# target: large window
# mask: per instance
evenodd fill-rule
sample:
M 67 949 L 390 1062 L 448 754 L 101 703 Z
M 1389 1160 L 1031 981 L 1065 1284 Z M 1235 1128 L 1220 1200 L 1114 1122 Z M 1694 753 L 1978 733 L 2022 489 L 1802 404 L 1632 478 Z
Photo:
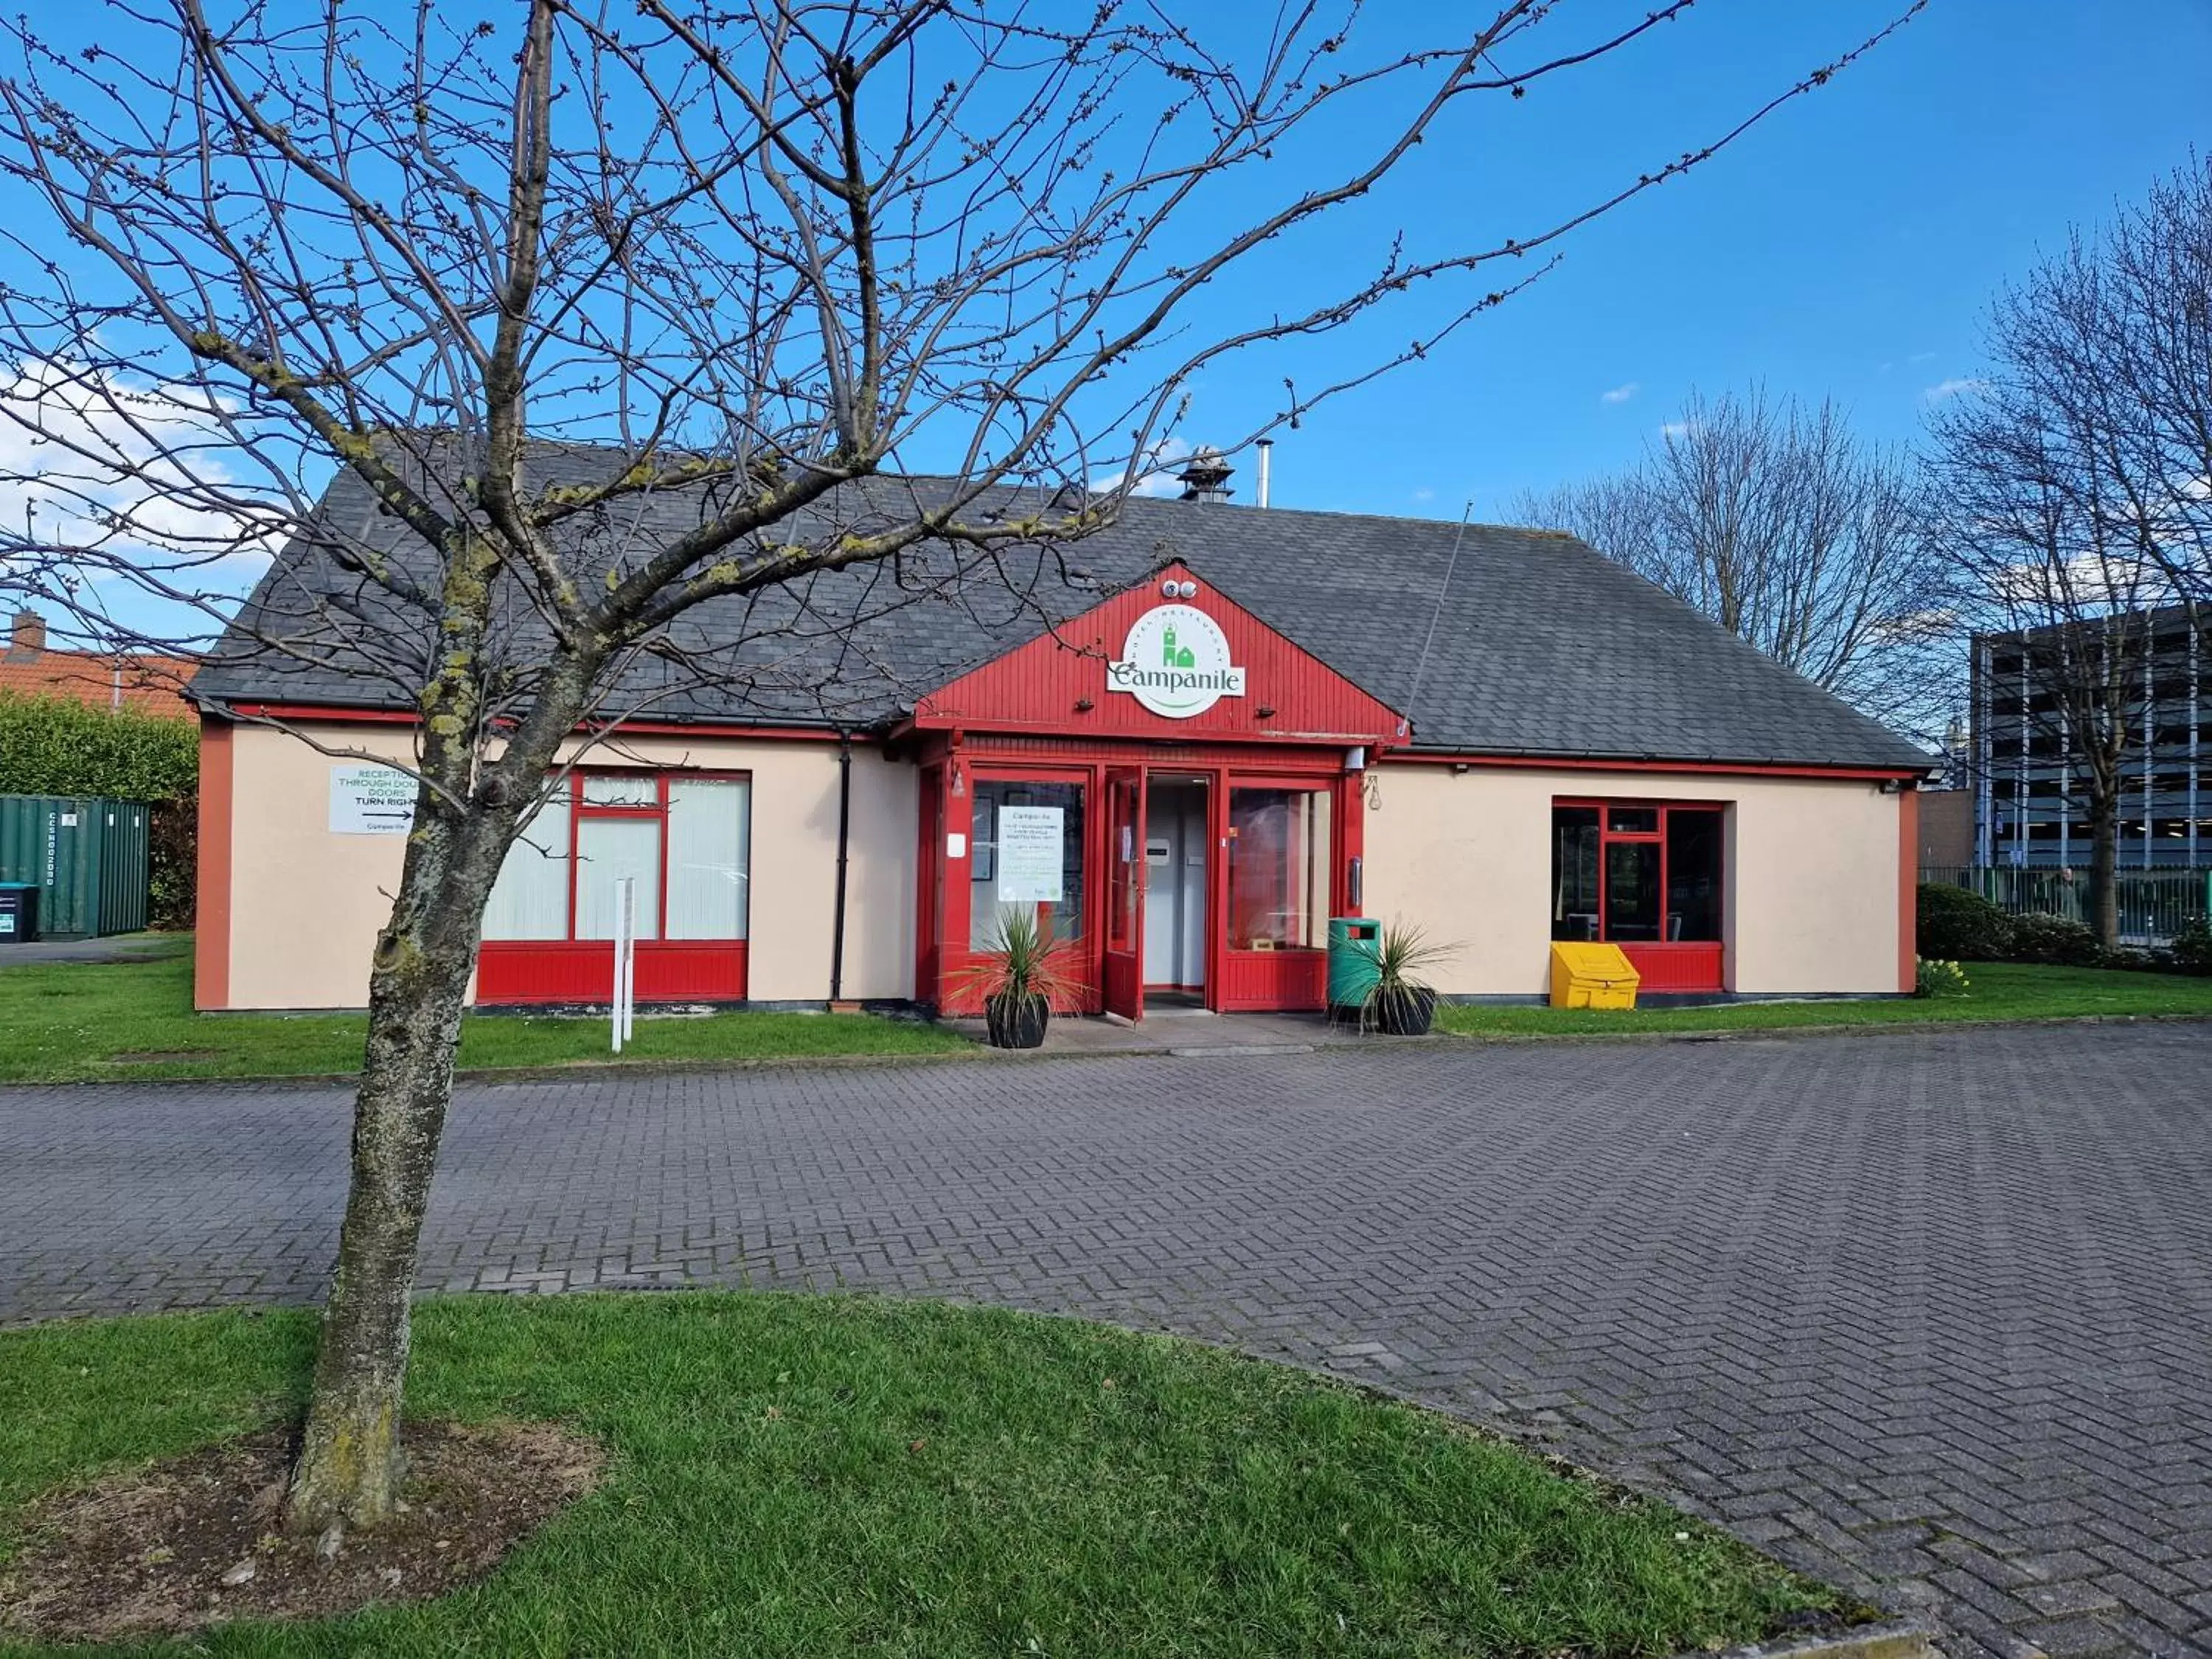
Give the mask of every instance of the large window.
M 589 773 L 572 775 L 536 812 L 509 851 L 487 908 L 483 937 L 489 942 L 609 939 L 614 936 L 620 879 L 633 878 L 636 936 L 641 939 L 736 941 L 746 939 L 749 911 L 749 784 L 744 779 L 695 775 Z
M 1085 787 L 1079 782 L 979 780 L 975 782 L 970 823 L 970 950 L 981 952 L 993 949 L 999 939 L 1004 915 L 1029 908 L 1056 939 L 1074 940 L 1083 936 L 1085 897 Z
M 1281 950 L 1320 947 L 1328 908 L 1331 866 L 1329 796 L 1325 788 L 1238 787 L 1231 789 L 1227 869 L 1229 948 L 1235 950 Z
M 1723 808 L 1717 805 L 1555 804 L 1553 817 L 1553 937 L 1556 939 L 1598 940 L 1623 943 L 1717 942 L 1723 929 Z

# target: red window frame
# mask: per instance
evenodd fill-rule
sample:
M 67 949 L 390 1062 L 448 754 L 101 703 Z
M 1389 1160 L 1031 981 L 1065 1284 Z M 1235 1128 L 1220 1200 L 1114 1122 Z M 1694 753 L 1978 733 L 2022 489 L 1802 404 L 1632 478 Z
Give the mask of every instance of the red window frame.
M 1106 843 L 1103 820 L 1097 809 L 1104 794 L 1091 768 L 1005 765 L 985 763 L 969 768 L 959 796 L 958 824 L 970 842 L 960 921 L 964 929 L 958 946 L 969 959 L 988 955 L 973 945 L 973 815 L 981 785 L 1073 785 L 1083 814 L 1085 876 L 1082 891 L 1051 908 L 1054 937 L 1066 944 L 1071 966 L 1078 958 L 1085 963 L 1093 988 L 1097 982 L 1096 965 L 1103 945 L 1102 917 L 1096 914 L 1103 896 L 1091 872 Z M 1060 930 L 1058 923 L 1072 912 L 1081 932 L 1073 938 Z
M 666 932 L 667 835 L 668 782 L 665 773 L 592 770 L 574 772 L 568 781 L 570 789 L 568 924 L 567 939 L 578 943 L 601 943 L 581 939 L 576 931 L 579 917 L 578 885 L 580 866 L 580 830 L 584 818 L 652 820 L 659 825 L 659 845 L 656 863 L 658 889 L 654 902 L 655 930 L 651 942 L 660 942 Z M 585 787 L 589 782 L 611 779 L 641 779 L 653 783 L 653 800 L 651 804 L 613 805 L 586 802 Z
M 1660 927 L 1663 933 L 1672 884 L 1668 854 L 1668 833 L 1672 816 L 1678 812 L 1706 814 L 1723 820 L 1730 803 L 1723 801 L 1668 801 L 1647 799 L 1567 797 L 1553 799 L 1553 809 L 1596 809 L 1599 813 L 1596 905 L 1598 941 L 1615 944 L 1642 975 L 1642 992 L 1698 996 L 1723 992 L 1727 988 L 1729 946 L 1725 940 L 1614 940 L 1607 938 L 1607 848 L 1613 842 L 1657 844 Z M 1611 814 L 1615 811 L 1656 812 L 1656 825 L 1652 830 L 1613 830 Z M 1725 838 L 1721 841 L 1721 879 L 1725 884 L 1729 869 Z M 1559 857 L 1555 816 L 1552 836 L 1553 857 Z M 1727 915 L 1724 899 L 1719 929 L 1727 933 Z
M 1236 945 L 1236 890 L 1229 870 L 1239 831 L 1233 819 L 1235 793 L 1248 790 L 1323 797 L 1328 815 L 1332 861 L 1337 833 L 1337 779 L 1232 772 L 1226 774 L 1223 818 L 1223 908 L 1219 930 L 1224 951 L 1243 955 L 1262 954 L 1284 955 L 1302 951 L 1325 951 L 1325 945 L 1299 945 L 1261 948 Z M 1306 839 L 1306 870 L 1303 882 L 1286 860 L 1275 871 L 1283 908 L 1287 908 L 1293 891 L 1300 891 L 1302 911 L 1304 896 L 1319 885 L 1321 913 L 1306 918 L 1306 932 L 1325 933 L 1328 916 L 1333 913 L 1332 871 L 1322 872 L 1315 866 L 1315 851 L 1310 836 Z
M 1144 825 L 1138 811 L 1145 795 L 1145 781 L 1139 768 L 1125 768 L 1106 781 L 1107 902 L 1105 950 L 1125 955 L 1135 949 L 1137 909 L 1143 902 Z M 1114 840 L 1117 826 L 1127 831 L 1132 839 L 1127 857 Z
M 656 933 L 647 943 L 666 942 L 667 915 L 669 787 L 672 779 L 701 779 L 750 785 L 750 772 L 681 771 L 592 769 L 573 772 L 563 782 L 568 797 L 567 918 L 565 933 L 556 938 L 529 941 L 486 940 L 494 944 L 527 943 L 605 945 L 606 940 L 585 938 L 578 933 L 580 825 L 584 818 L 652 820 L 659 823 L 658 890 L 655 900 Z M 653 784 L 653 799 L 651 803 L 613 804 L 586 802 L 584 792 L 588 782 L 609 779 L 641 780 Z M 746 908 L 747 932 L 750 935 L 750 891 Z M 750 833 L 745 839 L 750 863 Z
M 660 825 L 657 936 L 637 941 L 637 998 L 642 1002 L 687 1001 L 741 1002 L 748 996 L 751 906 L 747 891 L 746 939 L 671 940 L 665 937 L 667 927 L 667 820 L 671 781 L 694 778 L 751 785 L 750 771 L 703 769 L 579 769 L 564 780 L 569 805 L 568 911 L 565 935 L 540 940 L 483 940 L 478 955 L 477 1000 L 490 1006 L 586 1004 L 603 1003 L 612 994 L 611 941 L 578 938 L 579 825 L 584 817 L 656 820 Z M 633 805 L 584 804 L 586 782 L 611 777 L 651 780 L 653 799 Z M 749 867 L 753 842 L 749 823 L 746 843 Z
M 1599 847 L 1596 872 L 1596 941 L 1644 945 L 1654 944 L 1714 945 L 1721 940 L 1613 940 L 1609 938 L 1607 893 L 1609 860 L 1606 850 L 1615 842 L 1656 844 L 1659 854 L 1657 883 L 1662 935 L 1672 888 L 1668 834 L 1671 817 L 1675 813 L 1704 814 L 1718 818 L 1725 814 L 1729 803 L 1716 801 L 1661 801 L 1646 799 L 1564 797 L 1553 799 L 1553 813 L 1564 809 L 1595 809 L 1599 813 Z M 1649 830 L 1613 830 L 1612 821 L 1614 811 L 1656 813 L 1655 827 Z M 1556 820 L 1552 836 L 1553 857 L 1559 857 Z M 1723 842 L 1722 878 L 1726 878 L 1725 845 Z

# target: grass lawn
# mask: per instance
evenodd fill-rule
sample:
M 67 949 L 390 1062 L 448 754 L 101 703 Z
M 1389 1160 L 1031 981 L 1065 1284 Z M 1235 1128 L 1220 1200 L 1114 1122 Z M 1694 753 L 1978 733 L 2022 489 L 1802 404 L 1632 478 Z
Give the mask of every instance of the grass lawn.
M 1165 1339 L 997 1310 L 854 1298 L 706 1294 L 440 1298 L 420 1306 L 410 1408 L 439 1417 L 556 1419 L 599 1437 L 612 1454 L 608 1483 L 520 1547 L 489 1579 L 440 1601 L 302 1626 L 218 1626 L 192 1649 L 227 1656 L 544 1654 L 1018 1656 L 1664 1654 L 1754 1638 L 1796 1614 L 1849 1604 L 1666 1507 L 1572 1479 L 1433 1416 L 1286 1370 Z M 67 1324 L 0 1334 L 0 1552 L 15 1506 L 39 1491 L 259 1425 L 297 1406 L 309 1364 L 313 1316 L 288 1311 Z
M 1874 1025 L 2094 1016 L 2212 1016 L 2212 979 L 2140 972 L 1972 963 L 1964 964 L 1971 994 L 1960 998 L 1741 1004 L 1698 1008 L 1659 1008 L 1627 1011 L 1559 1010 L 1534 1006 L 1447 1006 L 1437 1008 L 1437 1028 L 1469 1036 L 1526 1036 L 1613 1032 L 1671 1032 L 1846 1025 Z
M 9 965 L 0 957 L 0 1082 L 343 1073 L 359 1069 L 366 1024 L 361 1015 L 198 1015 L 192 1011 L 190 941 L 179 939 L 143 958 L 123 963 Z M 640 1017 L 623 1059 L 640 1060 L 857 1054 L 915 1054 L 967 1048 L 965 1039 L 931 1025 L 869 1016 L 744 1012 L 694 1018 Z M 459 1064 L 465 1067 L 538 1066 L 611 1058 L 606 1019 L 472 1014 L 465 1018 Z

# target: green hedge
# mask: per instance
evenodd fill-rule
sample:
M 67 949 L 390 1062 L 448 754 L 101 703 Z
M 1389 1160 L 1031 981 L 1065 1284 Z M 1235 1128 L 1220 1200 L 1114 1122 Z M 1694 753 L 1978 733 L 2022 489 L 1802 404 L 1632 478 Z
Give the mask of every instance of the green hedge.
M 2191 917 L 2168 948 L 2103 950 L 2089 926 L 2073 919 L 2036 914 L 2011 915 L 1977 893 L 1945 884 L 1921 884 L 1917 890 L 1917 953 L 1929 961 L 1998 961 L 2040 965 L 2133 969 L 2212 974 L 2212 918 Z
M 2013 920 L 2000 908 L 1978 894 L 1946 884 L 1920 884 L 1917 891 L 1917 953 L 1927 959 L 1954 961 L 1998 961 L 2009 959 L 2013 945 Z
M 2098 965 L 2106 955 L 2094 930 L 2086 924 L 2070 918 L 2036 914 L 2024 914 L 2012 918 L 2012 940 L 2009 960 L 2030 964 L 2083 967 Z
M 2172 945 L 2170 954 L 2174 966 L 2181 971 L 2200 975 L 2212 975 L 2212 917 L 2196 915 L 2185 921 Z
M 0 693 L 0 793 L 106 797 L 155 803 L 192 796 L 197 791 L 198 747 L 198 726 L 188 718 L 94 708 L 61 698 Z

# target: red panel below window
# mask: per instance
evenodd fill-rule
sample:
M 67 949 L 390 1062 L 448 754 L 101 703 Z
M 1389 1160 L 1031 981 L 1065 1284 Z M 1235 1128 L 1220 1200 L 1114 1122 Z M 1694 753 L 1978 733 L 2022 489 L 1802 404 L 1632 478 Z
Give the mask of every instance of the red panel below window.
M 483 944 L 478 960 L 477 1000 L 480 1006 L 609 1002 L 612 995 L 612 945 L 606 941 L 497 941 Z M 638 1002 L 738 1001 L 747 996 L 747 945 L 743 941 L 641 941 L 635 945 L 635 996 Z
M 1642 976 L 1642 994 L 1673 994 L 1723 991 L 1723 944 L 1714 942 L 1623 943 L 1619 947 Z
M 1303 948 L 1258 951 L 1226 950 L 1220 952 L 1221 972 L 1217 1005 L 1222 1012 L 1319 1010 L 1326 996 L 1326 951 Z

